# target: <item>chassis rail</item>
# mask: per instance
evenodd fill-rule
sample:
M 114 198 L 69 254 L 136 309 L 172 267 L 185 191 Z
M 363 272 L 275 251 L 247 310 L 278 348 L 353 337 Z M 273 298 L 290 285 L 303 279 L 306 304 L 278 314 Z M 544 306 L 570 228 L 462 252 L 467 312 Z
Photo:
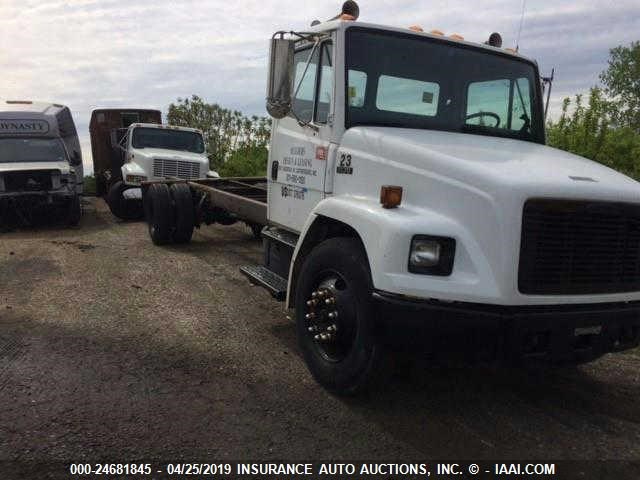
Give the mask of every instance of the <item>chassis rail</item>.
M 195 202 L 202 203 L 202 195 L 206 196 L 209 208 L 218 208 L 232 214 L 240 220 L 254 224 L 265 225 L 267 221 L 267 182 L 266 177 L 231 177 L 229 178 L 186 180 L 171 179 L 167 180 L 143 183 L 143 193 L 147 190 L 150 185 L 162 183 L 169 185 L 176 183 L 186 183 L 194 193 Z M 201 194 L 199 200 L 197 194 Z

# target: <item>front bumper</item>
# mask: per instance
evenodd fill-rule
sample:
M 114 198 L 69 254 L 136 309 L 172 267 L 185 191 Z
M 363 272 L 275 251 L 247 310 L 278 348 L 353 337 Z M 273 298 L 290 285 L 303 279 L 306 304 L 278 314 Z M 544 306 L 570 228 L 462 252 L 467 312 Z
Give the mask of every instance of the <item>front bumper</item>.
M 535 359 L 557 363 L 578 363 L 592 360 L 606 353 L 626 350 L 637 347 L 640 343 L 640 302 L 572 305 L 530 306 L 501 306 L 465 303 L 413 300 L 402 296 L 375 291 L 373 297 L 378 317 L 378 325 L 380 336 L 391 344 L 424 349 L 440 354 L 461 353 L 470 360 L 509 361 Z

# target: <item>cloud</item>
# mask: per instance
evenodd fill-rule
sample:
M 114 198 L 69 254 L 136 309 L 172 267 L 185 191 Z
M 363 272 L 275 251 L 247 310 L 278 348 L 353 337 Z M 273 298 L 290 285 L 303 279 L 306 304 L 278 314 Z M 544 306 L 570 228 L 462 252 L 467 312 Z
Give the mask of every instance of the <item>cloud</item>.
M 91 163 L 87 124 L 94 108 L 123 106 L 166 109 L 177 98 L 197 94 L 210 101 L 251 114 L 265 114 L 264 105 L 268 38 L 278 29 L 303 29 L 314 19 L 327 19 L 339 11 L 340 1 L 325 2 L 270 0 L 241 0 L 234 2 L 187 0 L 156 0 L 152 2 L 111 0 L 0 0 L 0 69 L 2 76 L 0 96 L 4 98 L 47 100 L 71 106 L 80 133 L 87 167 Z M 592 0 L 560 4 L 556 1 L 528 2 L 520 39 L 521 53 L 539 60 L 543 74 L 556 67 L 556 80 L 552 102 L 553 115 L 557 113 L 562 97 L 584 91 L 597 82 L 599 72 L 605 68 L 609 48 L 632 41 L 640 28 L 640 8 L 636 0 L 605 3 Z M 515 46 L 520 24 L 521 2 L 490 0 L 471 4 L 467 1 L 413 1 L 361 0 L 361 21 L 405 26 L 418 23 L 427 29 L 438 28 L 448 33 L 460 33 L 470 40 L 483 41 L 493 31 L 502 32 L 506 46 Z

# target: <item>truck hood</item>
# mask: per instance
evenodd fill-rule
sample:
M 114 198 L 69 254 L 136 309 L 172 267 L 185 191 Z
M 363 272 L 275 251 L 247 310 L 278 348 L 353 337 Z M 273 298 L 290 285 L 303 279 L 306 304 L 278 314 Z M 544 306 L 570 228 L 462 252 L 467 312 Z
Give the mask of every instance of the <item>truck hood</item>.
M 383 162 L 397 162 L 396 167 L 408 169 L 414 174 L 437 175 L 485 190 L 500 187 L 508 186 L 542 193 L 554 194 L 560 191 L 575 192 L 576 186 L 586 193 L 600 192 L 599 196 L 640 201 L 640 183 L 603 165 L 573 154 L 540 144 L 510 139 L 461 133 L 379 127 L 357 127 L 347 131 L 343 144 L 348 148 L 351 143 L 357 150 L 368 150 L 368 154 L 379 156 Z
M 142 149 L 135 149 L 134 154 L 147 158 L 159 158 L 181 160 L 199 162 L 207 159 L 206 154 L 200 154 L 184 151 L 179 151 L 166 149 L 148 148 Z
M 70 174 L 71 168 L 69 164 L 65 162 L 52 162 L 41 162 L 19 163 L 0 163 L 0 173 L 9 172 L 31 171 L 38 170 L 57 170 L 61 172 L 61 174 Z

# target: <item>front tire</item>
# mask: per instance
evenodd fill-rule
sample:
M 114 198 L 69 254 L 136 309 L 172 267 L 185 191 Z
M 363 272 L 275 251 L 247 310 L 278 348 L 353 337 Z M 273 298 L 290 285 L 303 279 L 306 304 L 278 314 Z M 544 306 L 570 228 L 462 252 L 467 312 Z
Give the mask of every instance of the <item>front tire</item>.
M 119 180 L 112 184 L 107 195 L 106 201 L 113 215 L 123 220 L 140 220 L 143 216 L 143 212 L 141 202 L 138 200 L 127 200 L 124 196 L 124 192 L 132 187 Z
M 152 184 L 149 188 L 144 198 L 144 208 L 150 237 L 155 245 L 165 245 L 171 242 L 174 215 L 169 187 L 165 184 Z
M 75 227 L 80 223 L 82 212 L 80 197 L 77 195 L 70 199 L 67 208 L 66 219 L 66 223 L 68 226 Z
M 354 395 L 370 389 L 387 374 L 387 357 L 375 334 L 375 316 L 371 298 L 372 289 L 367 258 L 359 241 L 353 238 L 332 238 L 315 247 L 305 259 L 299 274 L 295 297 L 295 309 L 297 336 L 306 363 L 313 376 L 324 388 L 337 395 Z

